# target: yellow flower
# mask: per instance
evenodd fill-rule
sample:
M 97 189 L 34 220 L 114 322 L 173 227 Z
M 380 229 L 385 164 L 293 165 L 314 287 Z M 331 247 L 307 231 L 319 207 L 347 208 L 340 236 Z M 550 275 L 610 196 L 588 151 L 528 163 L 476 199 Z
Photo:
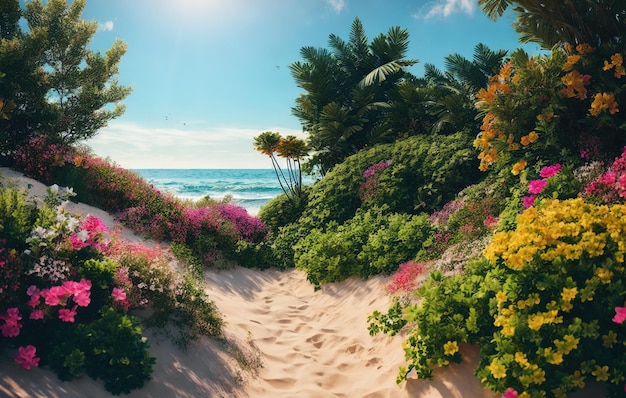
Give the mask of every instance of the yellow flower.
M 596 271 L 596 275 L 599 277 L 603 284 L 609 284 L 611 281 L 612 276 L 613 278 L 613 272 L 604 268 L 598 268 Z
M 528 361 L 525 353 L 521 352 L 517 351 L 519 352 L 516 352 L 514 357 L 515 361 L 523 367 L 525 368 L 529 368 L 530 367 L 530 363 Z
M 515 175 L 519 175 L 520 172 L 526 167 L 527 163 L 524 159 L 522 159 L 514 165 L 511 172 Z
M 539 314 L 530 315 L 528 318 L 528 322 L 529 328 L 533 330 L 538 331 L 544 323 L 544 319 L 543 315 L 539 313 Z
M 560 352 L 554 352 L 551 347 L 549 347 L 544 349 L 544 354 L 543 354 L 546 359 L 547 362 L 554 365 L 558 365 L 563 362 L 563 354 Z
M 603 346 L 606 348 L 612 348 L 615 343 L 617 343 L 617 335 L 614 331 L 610 330 L 607 335 L 603 335 L 602 338 L 603 342 Z
M 584 379 L 585 381 L 585 376 L 581 374 L 582 373 L 578 370 L 576 370 L 573 375 L 574 377 L 574 384 L 579 388 L 584 388 L 585 384 Z
M 544 371 L 540 369 L 536 369 L 533 373 L 532 378 L 532 382 L 538 385 L 539 385 L 546 381 L 545 376 L 545 371 Z
M 498 379 L 506 377 L 506 367 L 502 364 L 496 359 L 494 359 L 488 367 L 488 368 L 491 372 L 494 378 Z
M 535 142 L 539 138 L 538 134 L 534 131 L 532 131 L 528 134 L 528 138 L 531 143 Z
M 498 291 L 497 295 L 496 293 L 496 297 L 498 304 L 500 304 L 506 302 L 508 298 L 507 297 L 506 293 L 505 293 L 502 291 Z
M 608 372 L 610 367 L 606 366 L 600 367 L 599 365 L 595 365 L 595 369 L 596 370 L 592 371 L 592 375 L 595 376 L 597 381 L 607 381 L 609 376 Z
M 576 287 L 570 289 L 566 288 L 563 288 L 563 290 L 561 294 L 562 300 L 567 302 L 572 301 L 575 297 L 577 295 L 578 291 Z
M 448 342 L 444 344 L 444 354 L 447 355 L 453 355 L 460 350 L 456 341 L 448 341 Z

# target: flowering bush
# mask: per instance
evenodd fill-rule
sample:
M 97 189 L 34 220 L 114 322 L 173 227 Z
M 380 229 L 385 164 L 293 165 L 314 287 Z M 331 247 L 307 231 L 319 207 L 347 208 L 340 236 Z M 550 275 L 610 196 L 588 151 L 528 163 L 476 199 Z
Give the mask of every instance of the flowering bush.
M 97 367 L 108 376 L 102 377 L 111 391 L 128 391 L 140 387 L 149 377 L 154 359 L 149 357 L 148 346 L 143 339 L 140 329 L 121 343 L 117 342 L 127 357 L 124 368 L 119 368 L 115 362 L 88 354 L 95 349 L 110 350 L 110 345 L 91 347 L 85 346 L 85 338 L 93 333 L 105 310 L 112 304 L 111 291 L 115 289 L 110 278 L 99 276 L 107 272 L 89 264 L 103 264 L 101 251 L 107 247 L 105 234 L 107 230 L 102 221 L 90 215 L 81 219 L 66 212 L 64 204 L 53 208 L 44 203 L 40 209 L 26 206 L 15 208 L 15 203 L 24 203 L 25 192 L 0 190 L 0 197 L 12 197 L 16 199 L 12 213 L 3 212 L 5 225 L 14 227 L 2 230 L 7 246 L 3 250 L 3 265 L 11 264 L 11 272 L 0 273 L 0 286 L 10 287 L 9 294 L 0 296 L 0 344 L 9 347 L 18 347 L 14 360 L 26 369 L 48 363 L 60 378 L 68 380 L 83 373 L 91 367 Z M 108 377 L 119 378 L 121 373 L 129 377 L 115 386 L 109 383 Z M 101 291 L 105 292 L 106 298 L 99 297 Z M 64 351 L 66 347 L 72 347 L 71 351 Z M 33 217 L 23 217 L 32 213 Z M 27 223 L 19 224 L 20 220 Z
M 625 146 L 621 156 L 615 159 L 609 169 L 584 187 L 583 195 L 591 200 L 601 203 L 624 203 L 626 200 L 626 148 Z
M 473 144 L 480 150 L 481 171 L 497 164 L 501 167 L 512 163 L 511 172 L 517 176 L 530 163 L 540 159 L 548 161 L 556 155 L 584 153 L 586 157 L 592 153 L 588 149 L 591 142 L 596 155 L 613 153 L 616 144 L 621 148 L 624 144 L 624 116 L 619 114 L 619 104 L 625 101 L 624 81 L 622 49 L 607 44 L 595 49 L 584 43 L 575 47 L 566 45 L 559 49 L 554 49 L 550 55 L 531 58 L 520 50 L 513 54 L 510 62 L 495 76 L 491 78 L 488 88 L 479 91 L 477 106 L 485 112 L 480 134 Z
M 367 203 L 374 202 L 379 189 L 379 184 L 377 176 L 383 170 L 387 168 L 392 164 L 391 160 L 387 160 L 385 161 L 379 162 L 370 166 L 364 171 L 363 176 L 365 180 L 359 187 L 358 192 L 362 202 Z
M 407 320 L 415 320 L 415 326 L 404 345 L 410 370 L 414 369 L 420 377 L 432 377 L 432 369 L 461 359 L 452 347 L 468 342 L 481 344 L 481 361 L 476 372 L 483 383 L 493 390 L 503 392 L 510 388 L 523 397 L 551 395 L 560 397 L 592 380 L 609 384 L 613 392 L 623 391 L 626 375 L 626 339 L 621 325 L 626 279 L 624 256 L 626 249 L 626 209 L 625 205 L 599 206 L 587 203 L 579 198 L 561 201 L 544 199 L 539 205 L 528 208 L 518 218 L 516 230 L 496 233 L 491 244 L 484 250 L 486 260 L 476 261 L 467 268 L 465 274 L 447 278 L 434 274 L 429 282 L 417 292 L 423 303 L 408 306 L 403 313 Z M 402 369 L 398 380 L 403 380 L 407 369 Z

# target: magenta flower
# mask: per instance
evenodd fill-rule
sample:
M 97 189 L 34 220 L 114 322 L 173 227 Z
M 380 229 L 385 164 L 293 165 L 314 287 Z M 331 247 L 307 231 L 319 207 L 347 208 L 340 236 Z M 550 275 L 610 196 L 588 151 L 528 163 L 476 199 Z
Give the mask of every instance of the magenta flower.
M 89 305 L 90 303 L 90 293 L 89 291 L 85 292 L 80 292 L 74 295 L 73 300 L 78 306 L 85 307 Z
M 76 310 L 77 306 L 74 306 L 71 310 L 66 308 L 60 309 L 59 310 L 59 319 L 60 319 L 64 322 L 68 322 L 73 323 L 75 322 Z
M 518 392 L 515 390 L 511 388 L 507 388 L 502 396 L 502 398 L 515 398 L 518 396 Z
M 541 169 L 539 173 L 541 177 L 546 178 L 552 177 L 560 172 L 562 168 L 560 164 L 556 164 L 551 166 L 546 166 Z
M 536 180 L 530 181 L 528 189 L 528 192 L 532 194 L 537 194 L 541 193 L 546 186 L 548 182 L 544 179 L 539 179 L 541 180 Z
M 44 314 L 43 311 L 38 309 L 39 310 L 35 310 L 32 312 L 31 313 L 29 317 L 32 320 L 37 320 L 42 319 L 44 318 Z
M 19 335 L 22 324 L 18 322 L 22 319 L 19 313 L 18 308 L 9 308 L 6 315 L 0 313 L 0 319 L 4 320 L 5 324 L 0 327 L 0 331 L 4 337 L 15 337 Z
M 621 324 L 626 320 L 626 307 L 615 307 L 615 310 L 616 314 L 613 318 L 612 321 L 616 323 Z
M 536 197 L 535 195 L 527 195 L 529 196 L 524 196 L 522 199 L 522 204 L 524 208 L 528 208 L 534 205 L 534 204 Z
M 24 369 L 29 370 L 32 366 L 37 367 L 41 358 L 36 357 L 36 349 L 33 345 L 29 345 L 25 347 L 20 346 L 18 349 L 18 354 L 14 355 L 14 360 L 19 364 L 21 364 Z
M 113 299 L 120 302 L 126 300 L 126 293 L 121 289 L 116 287 L 115 289 L 114 287 L 111 295 Z

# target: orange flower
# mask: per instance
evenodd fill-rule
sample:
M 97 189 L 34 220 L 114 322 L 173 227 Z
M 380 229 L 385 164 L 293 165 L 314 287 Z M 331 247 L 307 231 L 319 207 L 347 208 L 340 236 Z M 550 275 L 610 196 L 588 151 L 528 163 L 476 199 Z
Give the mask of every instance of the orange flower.
M 563 70 L 566 71 L 570 71 L 572 70 L 574 65 L 580 60 L 580 55 L 571 55 L 567 57 L 567 60 L 563 67 Z
M 574 70 L 562 77 L 562 81 L 566 87 L 560 91 L 565 96 L 569 98 L 575 97 L 581 99 L 585 99 L 587 96 L 587 90 L 584 86 L 589 83 L 589 77 L 586 75 L 581 75 L 578 71 Z
M 576 46 L 576 50 L 579 54 L 583 55 L 587 53 L 590 53 L 594 51 L 594 50 L 595 49 L 588 44 L 584 43 Z
M 614 93 L 597 93 L 594 98 L 594 100 L 591 105 L 590 111 L 591 115 L 596 116 L 600 114 L 603 110 L 608 109 L 610 114 L 614 114 L 619 111 L 617 102 L 615 102 Z
M 521 138 L 520 142 L 523 146 L 527 146 L 531 143 L 529 139 L 528 135 L 526 135 L 522 137 Z
M 511 171 L 513 175 L 519 175 L 520 172 L 526 167 L 527 163 L 524 159 L 522 159 L 514 165 Z
M 536 142 L 539 137 L 537 133 L 535 131 L 531 131 L 528 135 L 528 138 L 530 142 L 531 143 Z

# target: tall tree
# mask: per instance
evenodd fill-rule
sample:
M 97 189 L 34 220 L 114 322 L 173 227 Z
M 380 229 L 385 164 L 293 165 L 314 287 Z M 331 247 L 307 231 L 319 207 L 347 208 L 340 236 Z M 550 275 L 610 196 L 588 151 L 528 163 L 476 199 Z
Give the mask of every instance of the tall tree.
M 289 65 L 296 84 L 306 92 L 297 98 L 292 113 L 299 118 L 305 131 L 309 134 L 309 144 L 314 152 L 308 163 L 308 168 L 315 167 L 323 174 L 346 157 L 369 145 L 384 141 L 389 136 L 391 131 L 383 114 L 389 106 L 391 94 L 402 80 L 411 76 L 405 69 L 418 61 L 405 59 L 408 48 L 408 32 L 398 27 L 391 28 L 386 35 L 381 34 L 369 43 L 361 22 L 357 17 L 352 25 L 348 42 L 333 34 L 329 36 L 329 49 L 301 48 L 302 60 Z
M 112 119 L 121 115 L 125 111 L 121 101 L 130 94 L 131 88 L 120 85 L 117 79 L 120 61 L 126 50 L 126 45 L 118 39 L 105 54 L 87 49 L 97 29 L 97 22 L 82 21 L 81 16 L 86 0 L 74 0 L 69 6 L 66 0 L 48 0 L 44 6 L 42 0 L 26 1 L 22 14 L 27 27 L 27 32 L 18 31 L 10 38 L 5 36 L 0 43 L 0 60 L 7 75 L 6 83 L 1 86 L 0 97 L 11 98 L 18 105 L 9 121 L 1 126 L 0 147 L 5 150 L 10 150 L 36 133 L 48 135 L 54 140 L 70 144 L 93 136 Z M 0 0 L 7 3 L 13 0 Z
M 517 15 L 517 19 L 514 23 L 515 30 L 520 33 L 522 42 L 536 42 L 548 50 L 558 43 L 569 43 L 575 45 L 584 43 L 596 46 L 605 43 L 618 43 L 622 41 L 626 30 L 626 1 L 621 0 L 479 0 L 478 4 L 486 15 L 495 20 L 504 13 L 509 6 L 514 6 L 513 10 Z

